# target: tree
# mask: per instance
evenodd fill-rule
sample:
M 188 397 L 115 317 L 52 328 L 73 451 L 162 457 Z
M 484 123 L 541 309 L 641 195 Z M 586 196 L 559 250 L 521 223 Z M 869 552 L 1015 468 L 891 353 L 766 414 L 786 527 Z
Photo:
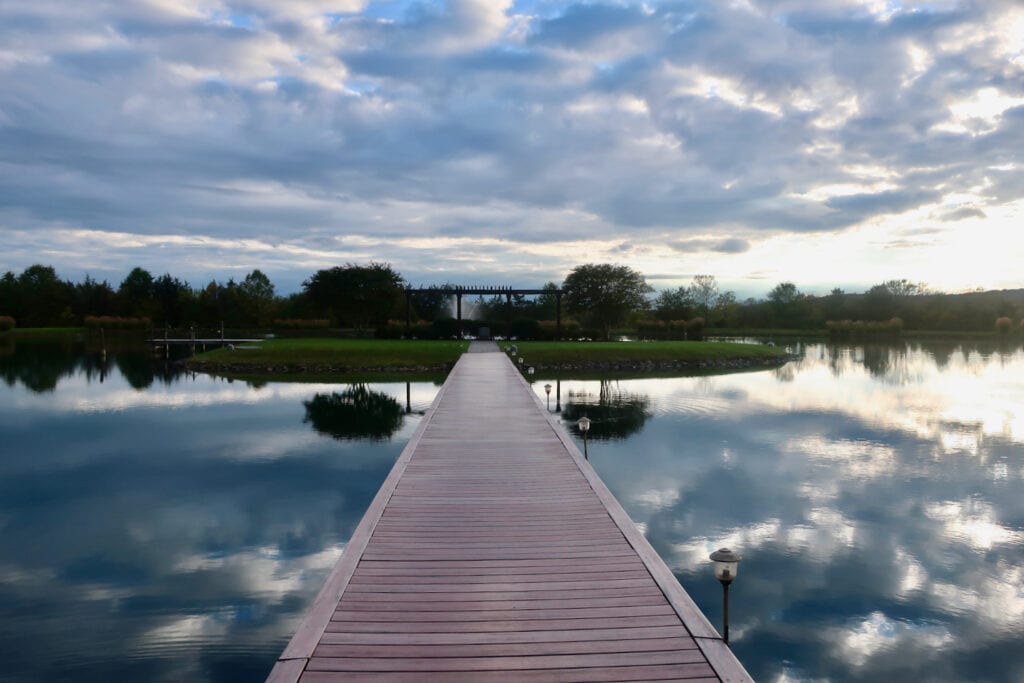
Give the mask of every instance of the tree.
M 181 325 L 184 321 L 184 311 L 187 301 L 193 295 L 187 283 L 166 273 L 155 279 L 152 284 L 152 295 L 156 305 L 154 309 L 154 322 L 159 319 L 173 327 Z
M 656 298 L 653 303 L 654 315 L 659 319 L 664 321 L 689 319 L 693 314 L 696 304 L 688 287 L 677 287 L 679 288 L 663 290 Z
M 402 277 L 387 264 L 373 262 L 366 266 L 352 264 L 319 271 L 302 283 L 304 290 L 314 304 L 322 310 L 328 311 L 339 323 L 360 329 L 369 325 L 384 325 L 402 298 L 404 285 Z
M 925 294 L 929 291 L 927 285 L 923 283 L 913 283 L 906 279 L 893 279 L 885 282 L 882 286 L 886 288 L 891 295 L 895 297 L 902 297 L 915 296 Z
M 715 305 L 719 292 L 716 278 L 711 275 L 701 274 L 695 276 L 689 288 L 689 295 L 697 307 L 701 315 L 707 316 L 712 307 Z
M 536 317 L 541 320 L 552 320 L 557 317 L 558 297 L 557 293 L 558 289 L 558 285 L 553 282 L 547 282 L 543 286 L 544 293 L 537 296 L 534 309 Z
M 86 275 L 84 281 L 74 286 L 75 304 L 75 310 L 80 316 L 93 315 L 114 315 L 116 311 L 116 295 L 111 286 L 105 281 L 99 282 Z
M 721 293 L 717 298 L 713 311 L 713 320 L 714 324 L 719 326 L 734 327 L 737 325 L 740 306 L 734 292 L 730 290 Z
M 799 300 L 802 296 L 795 284 L 791 282 L 784 282 L 778 284 L 769 292 L 768 297 L 771 302 L 778 306 L 784 306 L 792 304 Z
M 569 312 L 585 317 L 602 330 L 605 339 L 609 339 L 611 326 L 624 320 L 631 312 L 643 309 L 647 306 L 646 295 L 653 290 L 646 282 L 642 274 L 628 267 L 609 264 L 587 264 L 575 267 L 564 280 L 563 287 L 566 307 Z
M 118 293 L 124 313 L 130 316 L 151 316 L 153 312 L 154 277 L 142 267 L 134 267 L 120 285 Z
M 17 287 L 21 300 L 21 317 L 18 321 L 20 327 L 41 326 L 71 323 L 66 319 L 70 314 L 70 307 L 73 297 L 73 285 L 61 281 L 52 267 L 37 264 L 28 267 L 17 277 Z
M 804 297 L 793 282 L 784 282 L 778 284 L 769 292 L 768 297 L 777 323 L 785 327 L 795 326 L 799 324 L 801 303 Z
M 266 325 L 270 320 L 274 302 L 275 290 L 274 285 L 267 276 L 258 269 L 254 269 L 247 275 L 239 286 L 239 293 L 244 307 L 250 319 L 258 325 Z
M 454 289 L 455 285 L 448 283 L 432 286 L 415 292 L 412 301 L 413 307 L 420 318 L 427 321 L 432 321 L 440 318 L 449 317 L 452 306 L 453 295 L 445 293 L 444 289 Z M 466 304 L 465 298 L 462 303 Z

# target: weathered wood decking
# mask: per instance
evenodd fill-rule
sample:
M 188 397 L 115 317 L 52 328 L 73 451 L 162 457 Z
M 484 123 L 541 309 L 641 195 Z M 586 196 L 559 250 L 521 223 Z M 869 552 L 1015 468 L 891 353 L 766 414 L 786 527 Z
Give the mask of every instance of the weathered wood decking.
M 267 681 L 429 682 L 584 681 L 747 681 L 751 679 L 570 440 L 508 360 L 496 351 L 463 355 L 365 515 L 323 589 Z

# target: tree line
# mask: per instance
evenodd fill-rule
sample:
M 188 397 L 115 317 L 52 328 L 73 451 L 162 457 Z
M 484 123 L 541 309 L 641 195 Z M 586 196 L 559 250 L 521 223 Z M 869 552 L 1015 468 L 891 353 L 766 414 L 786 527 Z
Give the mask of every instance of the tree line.
M 793 282 L 779 282 L 764 297 L 739 300 L 734 292 L 722 289 L 713 275 L 696 275 L 688 285 L 655 292 L 639 271 L 617 264 L 583 264 L 572 269 L 562 283 L 546 282 L 543 294 L 535 297 L 500 294 L 463 299 L 464 316 L 496 331 L 524 337 L 552 334 L 559 290 L 563 298 L 565 326 L 572 336 L 609 337 L 615 329 L 653 337 L 691 336 L 688 332 L 721 329 L 764 329 L 831 330 L 840 332 L 893 331 L 900 329 L 958 331 L 1019 331 L 1024 313 L 1024 290 L 1012 290 L 945 294 L 905 279 L 885 281 L 857 294 L 835 289 L 825 296 L 802 293 Z M 157 276 L 137 266 L 116 286 L 87 276 L 79 282 L 61 279 L 51 266 L 33 265 L 18 274 L 8 271 L 0 279 L 0 327 L 63 327 L 87 325 L 138 327 L 226 326 L 233 328 L 348 328 L 399 337 L 405 330 L 408 282 L 387 263 L 351 264 L 316 271 L 302 283 L 302 291 L 282 297 L 266 275 L 256 268 L 239 280 L 213 281 L 196 288 L 169 273 Z M 420 335 L 454 335 L 452 298 L 442 290 L 453 286 L 447 283 L 414 293 L 408 313 Z

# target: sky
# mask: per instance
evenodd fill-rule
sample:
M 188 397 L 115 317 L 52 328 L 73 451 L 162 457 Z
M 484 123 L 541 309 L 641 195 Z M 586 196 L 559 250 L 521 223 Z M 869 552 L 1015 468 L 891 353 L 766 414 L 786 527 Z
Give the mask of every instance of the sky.
M 532 286 L 559 280 L 580 263 L 611 262 L 635 267 L 658 289 L 686 284 L 695 274 L 710 274 L 741 295 L 762 296 L 778 282 L 793 281 L 806 292 L 860 291 L 887 279 L 906 278 L 941 291 L 1024 287 L 1024 160 L 1024 3 L 1019 0 L 649 0 L 645 2 L 557 2 L 553 0 L 89 0 L 4 0 L 0 5 L 0 272 L 43 262 L 74 281 L 88 274 L 116 285 L 136 265 L 199 285 L 261 269 L 286 293 L 318 269 L 349 263 L 388 262 L 414 286 L 444 283 Z

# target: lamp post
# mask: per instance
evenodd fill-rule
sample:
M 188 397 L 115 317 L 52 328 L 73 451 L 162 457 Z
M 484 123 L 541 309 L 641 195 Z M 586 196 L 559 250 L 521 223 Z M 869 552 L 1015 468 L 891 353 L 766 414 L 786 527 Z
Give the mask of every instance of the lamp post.
M 547 403 L 547 409 L 550 413 L 550 395 L 552 387 L 551 383 L 546 383 L 544 387 L 546 393 Z
M 729 641 L 729 586 L 736 576 L 741 556 L 727 548 L 723 548 L 711 553 L 710 558 L 714 564 L 714 574 L 723 586 L 723 640 L 726 645 Z
M 535 370 L 534 366 L 529 366 L 527 369 L 527 374 L 531 376 L 535 374 Z
M 582 434 L 584 443 L 584 449 L 585 459 L 589 460 L 587 446 L 587 435 L 591 424 L 591 420 L 585 416 L 583 416 L 578 420 L 577 425 Z

